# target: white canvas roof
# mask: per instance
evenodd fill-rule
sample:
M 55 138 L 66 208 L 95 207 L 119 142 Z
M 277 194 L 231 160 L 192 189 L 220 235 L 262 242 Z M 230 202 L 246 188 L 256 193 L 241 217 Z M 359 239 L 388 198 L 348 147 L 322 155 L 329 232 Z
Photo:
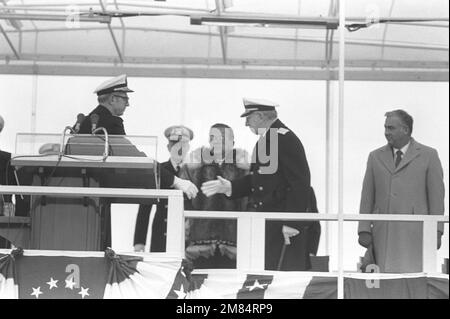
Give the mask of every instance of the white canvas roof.
M 17 74 L 107 75 L 126 73 L 130 76 L 165 77 L 271 78 L 276 79 L 337 79 L 338 55 L 338 0 L 186 0 L 142 1 L 120 0 L 88 1 L 0 0 L 0 73 Z M 346 34 L 346 80 L 403 80 L 448 81 L 448 8 L 448 0 L 346 0 L 346 15 L 348 30 Z M 201 21 L 207 25 L 197 25 Z

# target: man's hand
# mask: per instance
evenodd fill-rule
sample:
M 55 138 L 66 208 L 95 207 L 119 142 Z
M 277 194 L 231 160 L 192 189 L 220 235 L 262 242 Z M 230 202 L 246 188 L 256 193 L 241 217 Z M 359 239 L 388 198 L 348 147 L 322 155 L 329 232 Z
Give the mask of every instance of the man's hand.
M 360 245 L 366 248 L 372 243 L 372 234 L 368 232 L 361 232 L 360 234 L 359 232 L 359 237 L 358 241 Z
M 137 252 L 144 252 L 145 248 L 145 245 L 143 244 L 138 244 L 134 245 L 134 251 Z
M 283 224 L 282 231 L 284 237 L 285 245 L 290 245 L 291 243 L 290 238 L 296 236 L 300 233 L 297 229 L 284 225 Z
M 231 196 L 232 186 L 231 187 L 231 182 L 225 179 L 220 176 L 218 176 L 216 180 L 205 182 L 202 184 L 201 189 L 204 194 L 208 197 L 209 197 L 215 194 L 220 193 L 226 194 L 227 196 Z
M 174 178 L 174 182 L 173 187 L 179 190 L 181 190 L 187 195 L 188 199 L 192 199 L 196 197 L 198 192 L 198 188 L 190 181 L 189 180 L 181 179 L 175 176 Z

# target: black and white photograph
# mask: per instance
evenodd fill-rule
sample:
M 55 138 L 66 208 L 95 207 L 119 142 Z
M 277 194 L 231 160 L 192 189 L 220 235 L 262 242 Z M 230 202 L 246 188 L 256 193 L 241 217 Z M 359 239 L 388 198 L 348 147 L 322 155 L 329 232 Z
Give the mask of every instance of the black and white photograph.
M 445 0 L 73 0 L 0 0 L 0 299 L 183 299 L 166 310 L 171 316 L 230 317 L 245 314 L 257 319 L 275 316 L 284 307 L 275 300 L 320 299 L 449 299 L 449 2 Z

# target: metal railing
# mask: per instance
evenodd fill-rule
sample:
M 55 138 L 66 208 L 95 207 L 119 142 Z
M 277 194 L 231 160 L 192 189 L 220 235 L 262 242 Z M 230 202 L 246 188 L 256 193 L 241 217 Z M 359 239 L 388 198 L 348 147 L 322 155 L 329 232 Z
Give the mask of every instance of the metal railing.
M 37 186 L 0 186 L 0 194 L 7 194 L 28 195 L 35 196 L 50 195 L 58 197 L 102 197 L 125 198 L 143 199 L 168 198 L 168 214 L 167 225 L 168 229 L 175 229 L 183 231 L 174 231 L 169 233 L 166 252 L 180 254 L 184 258 L 184 247 L 185 243 L 184 236 L 184 222 L 182 217 L 184 208 L 183 193 L 178 190 L 135 189 L 125 188 L 97 188 L 91 187 L 87 188 L 83 187 L 59 187 Z
M 168 213 L 167 224 L 168 230 L 176 230 L 167 232 L 167 253 L 184 257 L 185 245 L 185 218 L 232 219 L 237 219 L 237 270 L 244 271 L 264 271 L 265 227 L 266 220 L 336 221 L 337 222 L 369 220 L 374 221 L 390 221 L 423 222 L 423 272 L 429 274 L 436 273 L 437 265 L 437 227 L 439 222 L 449 223 L 449 216 L 437 215 L 376 214 L 320 214 L 316 213 L 244 212 L 216 211 L 184 211 L 182 191 L 176 190 L 135 189 L 123 188 L 99 188 L 65 187 L 21 186 L 0 186 L 0 194 L 47 195 L 66 197 L 108 197 L 141 199 L 150 198 L 168 198 Z M 338 265 L 338 298 L 344 298 L 343 276 L 344 278 L 343 259 L 340 257 Z M 343 227 L 339 227 L 338 238 L 339 242 L 343 241 Z M 339 255 L 344 253 L 338 249 Z

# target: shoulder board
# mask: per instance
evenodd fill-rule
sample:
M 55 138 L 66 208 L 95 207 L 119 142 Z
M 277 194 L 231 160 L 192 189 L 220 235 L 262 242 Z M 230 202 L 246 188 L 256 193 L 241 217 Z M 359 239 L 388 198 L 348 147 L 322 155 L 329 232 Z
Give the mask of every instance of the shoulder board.
M 285 135 L 288 131 L 289 133 L 289 130 L 285 128 L 279 128 L 278 131 L 278 133 L 283 134 L 281 135 Z

